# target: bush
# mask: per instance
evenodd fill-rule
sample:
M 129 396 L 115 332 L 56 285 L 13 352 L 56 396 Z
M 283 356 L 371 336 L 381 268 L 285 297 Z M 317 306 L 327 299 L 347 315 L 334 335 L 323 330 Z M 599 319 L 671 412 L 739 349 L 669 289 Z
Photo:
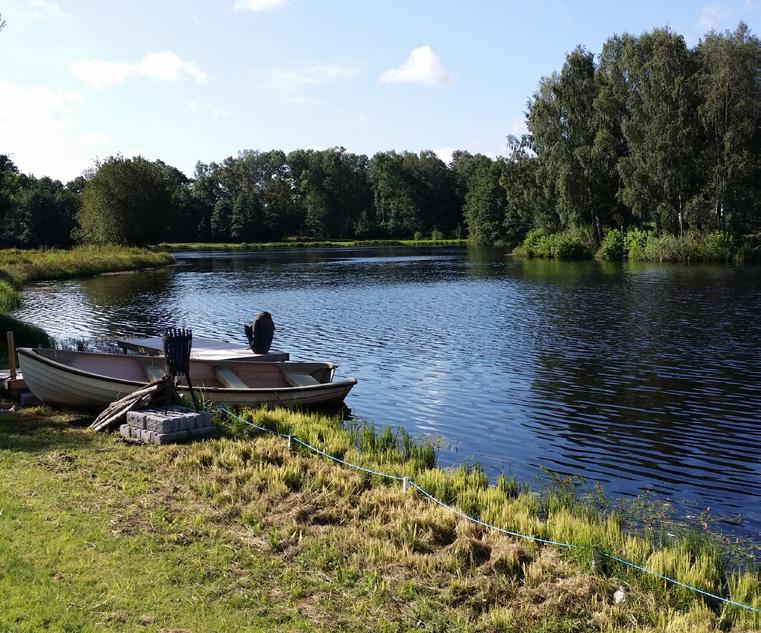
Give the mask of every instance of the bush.
M 647 244 L 648 236 L 648 232 L 638 229 L 630 229 L 626 234 L 624 241 L 624 247 L 625 253 L 629 260 L 634 261 L 643 260 L 645 259 L 644 254 Z
M 715 231 L 702 235 L 697 245 L 697 258 L 701 261 L 724 262 L 729 262 L 733 260 L 736 250 L 732 237 L 728 234 L 718 231 Z
M 745 263 L 761 263 L 761 233 L 747 235 L 742 238 L 735 255 L 735 261 L 740 264 Z
M 415 231 L 413 235 L 413 239 L 416 241 L 422 241 L 424 237 L 423 233 L 420 231 Z
M 580 259 L 592 257 L 592 253 L 586 242 L 585 236 L 581 232 L 571 231 L 546 235 L 543 229 L 534 229 L 528 233 L 521 246 L 517 247 L 512 253 L 517 256 L 542 257 L 564 259 Z
M 621 230 L 615 229 L 607 231 L 604 236 L 600 247 L 596 255 L 597 258 L 613 261 L 620 261 L 624 259 L 624 236 Z
M 435 227 L 432 231 L 431 236 L 431 240 L 436 241 L 440 241 L 446 239 L 446 237 L 444 233 Z

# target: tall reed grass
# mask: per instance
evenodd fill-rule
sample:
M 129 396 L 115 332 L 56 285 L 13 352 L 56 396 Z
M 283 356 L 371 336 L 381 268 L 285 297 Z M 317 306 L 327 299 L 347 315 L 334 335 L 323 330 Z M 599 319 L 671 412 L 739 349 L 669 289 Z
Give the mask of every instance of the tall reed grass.
M 429 443 L 415 444 L 404 431 L 377 430 L 371 425 L 356 424 L 344 429 L 339 420 L 315 414 L 260 410 L 243 413 L 257 424 L 280 433 L 294 435 L 336 457 L 374 470 L 409 477 L 431 494 L 475 518 L 527 536 L 574 544 L 575 548 L 564 550 L 575 565 L 591 573 L 594 547 L 687 584 L 758 607 L 761 603 L 758 573 L 752 569 L 731 569 L 715 540 L 688 530 L 663 540 L 628 532 L 615 512 L 602 512 L 572 486 L 554 487 L 540 494 L 501 476 L 493 485 L 477 465 L 443 469 L 435 466 L 435 450 Z M 218 446 L 206 445 L 192 451 L 183 458 L 186 467 L 205 471 L 207 492 L 220 500 L 231 496 L 248 505 L 261 491 L 270 490 L 279 496 L 292 491 L 319 490 L 342 499 L 373 487 L 389 488 L 397 485 L 374 475 L 353 472 L 337 465 L 312 480 L 303 460 L 322 459 L 299 448 L 297 463 L 281 453 L 285 440 L 269 436 L 247 441 L 258 434 L 238 422 L 226 420 L 218 422 L 231 438 Z M 396 536 L 416 551 L 425 551 L 429 542 L 453 542 L 456 537 L 454 515 L 433 508 L 423 521 L 407 524 L 405 519 L 393 526 Z M 705 600 L 699 595 L 609 560 L 608 574 L 661 596 L 665 608 L 688 611 Z M 725 621 L 740 627 L 761 623 L 753 613 L 707 601 L 708 605 Z M 521 545 L 531 553 L 543 548 L 528 540 Z M 473 527 L 478 534 L 483 534 L 483 528 Z

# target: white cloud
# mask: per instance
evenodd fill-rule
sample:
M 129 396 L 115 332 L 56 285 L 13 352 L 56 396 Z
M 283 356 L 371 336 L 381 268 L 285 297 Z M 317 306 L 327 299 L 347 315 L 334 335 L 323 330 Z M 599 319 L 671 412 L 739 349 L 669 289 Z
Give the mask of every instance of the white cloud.
M 72 17 L 67 13 L 56 3 L 45 0 L 31 0 L 30 5 L 30 15 L 35 18 L 44 19 L 62 19 Z
M 283 8 L 287 5 L 287 0 L 237 0 L 234 6 L 235 10 L 240 11 L 260 12 Z
M 193 113 L 197 113 L 201 111 L 201 106 L 197 101 L 191 100 L 188 104 L 188 110 Z
M 80 129 L 77 119 L 77 107 L 84 102 L 80 94 L 57 90 L 44 86 L 23 86 L 0 82 L 0 134 L 3 141 L 3 149 L 22 171 L 40 176 L 44 175 L 63 180 L 68 180 L 78 175 L 92 163 L 92 157 L 82 139 L 105 141 L 104 135 L 96 133 L 87 134 Z
M 430 46 L 426 45 L 413 50 L 405 61 L 398 67 L 387 70 L 380 75 L 379 79 L 380 83 L 416 83 L 441 87 L 452 82 L 453 76 L 443 65 L 439 57 L 435 54 Z
M 77 60 L 69 66 L 70 71 L 83 82 L 97 89 L 110 86 L 120 85 L 132 77 L 139 76 L 159 81 L 177 81 L 187 77 L 201 84 L 207 83 L 208 77 L 205 72 L 195 63 L 182 60 L 177 54 L 171 51 L 154 52 L 146 54 L 139 63 L 113 62 L 95 58 Z
M 80 80 L 93 87 L 99 89 L 104 87 L 118 85 L 123 83 L 135 74 L 135 67 L 129 64 L 117 62 L 110 62 L 98 59 L 82 59 L 76 61 L 69 66 L 70 71 Z
M 185 77 L 194 79 L 197 83 L 204 84 L 207 82 L 208 78 L 205 72 L 195 63 L 182 60 L 177 54 L 171 51 L 165 51 L 157 53 L 150 53 L 145 56 L 139 65 L 137 71 L 141 75 L 155 80 L 168 81 L 176 81 Z
M 352 78 L 359 74 L 359 70 L 356 66 L 336 64 L 329 64 L 325 65 L 311 65 L 289 70 L 280 69 L 271 71 L 267 79 L 260 84 L 261 88 L 274 92 L 284 100 L 293 103 L 315 103 L 321 101 L 303 93 L 310 88 Z
M 715 4 L 704 6 L 698 19 L 698 24 L 703 30 L 719 29 L 725 22 L 727 18 L 731 16 L 731 12 L 727 7 L 720 3 L 715 3 Z
M 448 164 L 451 162 L 454 151 L 458 148 L 451 146 L 446 147 L 438 148 L 433 150 L 436 155 L 445 163 Z

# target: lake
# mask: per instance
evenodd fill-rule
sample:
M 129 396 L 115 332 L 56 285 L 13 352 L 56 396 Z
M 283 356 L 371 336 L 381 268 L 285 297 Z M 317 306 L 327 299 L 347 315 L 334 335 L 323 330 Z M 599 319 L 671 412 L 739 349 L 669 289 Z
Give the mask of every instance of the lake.
M 34 322 L 56 336 L 85 338 L 156 334 L 169 325 L 192 326 L 194 334 L 244 344 L 243 327 L 259 309 L 271 311 L 277 326 L 274 347 L 290 352 L 292 358 L 337 361 L 339 374 L 360 380 L 346 402 L 354 415 L 380 424 L 402 425 L 416 437 L 433 436 L 440 443 L 440 464 L 481 463 L 490 475 L 502 472 L 533 482 L 544 468 L 565 475 L 577 473 L 600 483 L 611 496 L 646 494 L 672 501 L 681 515 L 697 515 L 708 509 L 717 516 L 733 516 L 727 531 L 761 540 L 761 267 L 694 266 L 512 259 L 501 249 L 451 248 L 361 248 L 343 249 L 194 253 L 177 253 L 179 265 L 169 269 L 28 285 L 23 292 L 23 307 L 13 315 Z

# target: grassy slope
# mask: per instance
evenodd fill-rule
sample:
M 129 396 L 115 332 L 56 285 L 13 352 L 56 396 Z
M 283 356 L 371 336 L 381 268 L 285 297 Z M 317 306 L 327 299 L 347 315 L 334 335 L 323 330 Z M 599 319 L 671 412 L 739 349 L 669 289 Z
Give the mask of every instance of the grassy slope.
M 683 593 L 625 576 L 595 576 L 583 560 L 567 557 L 556 550 L 485 533 L 412 494 L 307 454 L 290 454 L 283 440 L 273 437 L 219 439 L 186 446 L 131 447 L 70 424 L 73 417 L 37 410 L 14 416 L 0 414 L 0 531 L 0 630 L 153 631 L 285 630 L 574 631 L 713 631 L 720 624 L 718 613 Z M 478 504 L 479 477 L 430 470 L 430 452 L 398 449 L 404 445 L 388 434 L 357 433 L 353 438 L 328 419 L 280 413 L 258 414 L 258 422 L 294 432 L 352 460 L 412 473 L 428 486 L 461 486 L 460 503 Z M 505 485 L 498 497 L 516 521 L 531 515 L 531 498 Z M 610 595 L 621 585 L 628 593 L 625 603 L 613 607 Z M 760 605 L 757 577 L 749 591 Z M 735 631 L 751 626 L 748 620 L 734 622 Z M 724 618 L 723 627 L 732 628 L 732 619 Z M 362 454 L 350 445 L 364 445 Z
M 159 243 L 156 248 L 162 250 L 233 250 L 277 248 L 332 248 L 370 246 L 460 246 L 467 245 L 469 241 L 462 239 L 448 239 L 444 240 L 343 240 L 311 241 L 294 241 L 259 243 Z
M 32 345 L 46 345 L 50 341 L 44 331 L 30 324 L 21 322 L 5 314 L 18 307 L 20 302 L 18 288 L 28 281 L 62 279 L 99 274 L 105 272 L 116 272 L 171 264 L 175 260 L 168 253 L 159 253 L 143 249 L 112 246 L 97 247 L 81 247 L 70 250 L 34 250 L 6 249 L 0 250 L 0 365 L 5 366 L 7 362 L 7 349 L 5 331 L 14 330 L 17 346 Z

